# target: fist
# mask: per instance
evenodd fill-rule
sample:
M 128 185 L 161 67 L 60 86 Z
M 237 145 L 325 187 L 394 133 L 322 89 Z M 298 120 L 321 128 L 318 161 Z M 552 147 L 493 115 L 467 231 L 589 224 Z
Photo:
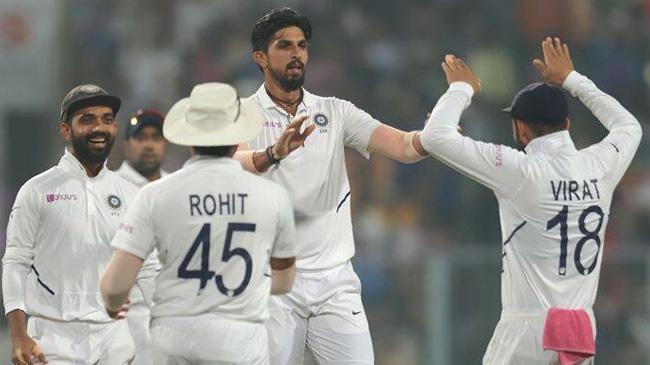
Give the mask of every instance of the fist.
M 447 54 L 442 64 L 442 68 L 446 76 L 448 84 L 455 82 L 465 82 L 471 85 L 475 93 L 479 92 L 481 88 L 481 81 L 474 73 L 464 62 L 463 60 L 451 54 Z

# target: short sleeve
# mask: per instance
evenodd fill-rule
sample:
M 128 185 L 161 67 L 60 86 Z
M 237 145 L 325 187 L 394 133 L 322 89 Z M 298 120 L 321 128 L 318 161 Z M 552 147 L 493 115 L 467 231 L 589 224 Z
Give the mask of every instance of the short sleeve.
M 339 100 L 341 111 L 341 117 L 343 121 L 343 137 L 345 146 L 350 147 L 355 149 L 365 157 L 369 158 L 370 153 L 368 150 L 368 146 L 370 138 L 375 129 L 382 124 L 366 112 L 358 108 L 352 103 L 348 101 Z
M 285 190 L 278 186 L 276 195 L 277 209 L 277 229 L 271 253 L 271 257 L 276 258 L 288 258 L 296 256 L 296 245 L 294 215 L 292 206 L 288 196 Z
M 111 243 L 111 247 L 128 252 L 144 260 L 146 260 L 150 253 L 153 251 L 155 242 L 153 230 L 153 197 L 152 190 L 144 187 L 136 196 L 133 202 L 129 208 Z

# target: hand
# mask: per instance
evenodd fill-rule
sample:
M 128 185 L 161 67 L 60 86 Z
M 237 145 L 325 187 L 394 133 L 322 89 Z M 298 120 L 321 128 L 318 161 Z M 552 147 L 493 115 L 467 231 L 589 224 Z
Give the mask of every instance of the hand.
M 128 300 L 123 304 L 116 310 L 111 310 L 108 308 L 106 308 L 106 312 L 107 312 L 110 318 L 119 320 L 120 319 L 124 319 L 130 308 L 130 300 Z
M 315 129 L 315 125 L 311 125 L 305 129 L 303 133 L 299 132 L 305 120 L 310 116 L 306 115 L 301 115 L 296 117 L 295 117 L 282 133 L 278 140 L 272 148 L 273 157 L 279 160 L 283 159 L 295 150 L 304 145 L 306 139 Z
M 567 45 L 561 42 L 559 38 L 552 39 L 548 36 L 542 43 L 542 47 L 544 58 L 544 62 L 538 59 L 533 59 L 533 64 L 542 76 L 545 82 L 561 87 L 567 77 L 574 69 Z
M 442 65 L 443 71 L 445 72 L 448 84 L 455 82 L 465 82 L 471 85 L 475 93 L 479 92 L 481 88 L 481 81 L 463 61 L 463 60 L 454 56 L 455 55 L 447 54 Z
M 19 336 L 12 336 L 12 344 L 13 348 L 12 353 L 12 363 L 15 365 L 33 365 L 37 363 L 47 364 L 47 361 L 43 352 L 39 345 L 30 337 L 26 334 Z

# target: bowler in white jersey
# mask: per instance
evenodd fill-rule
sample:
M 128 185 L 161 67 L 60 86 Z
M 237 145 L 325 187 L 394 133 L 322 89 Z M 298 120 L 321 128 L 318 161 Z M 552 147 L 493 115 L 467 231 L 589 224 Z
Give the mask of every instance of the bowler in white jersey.
M 210 83 L 195 86 L 189 98 L 178 101 L 171 109 L 166 117 L 163 130 L 165 138 L 172 143 L 190 146 L 193 155 L 180 170 L 145 186 L 138 194 L 112 243 L 116 251 L 102 278 L 101 289 L 108 310 L 121 317 L 137 271 L 144 259 L 156 248 L 163 268 L 156 279 L 151 324 L 153 363 L 157 365 L 171 365 L 268 364 L 267 332 L 262 322 L 268 317 L 268 294 L 281 294 L 290 291 L 295 275 L 295 229 L 292 209 L 288 196 L 282 187 L 243 170 L 240 163 L 231 158 L 240 143 L 250 140 L 259 134 L 263 121 L 257 106 L 249 101 L 240 101 L 235 90 L 228 84 Z
M 105 311 L 99 289 L 100 277 L 112 254 L 110 243 L 119 224 L 136 193 L 136 187 L 106 168 L 106 160 L 111 150 L 117 131 L 116 115 L 122 102 L 96 85 L 81 85 L 69 92 L 62 102 L 60 132 L 66 143 L 66 150 L 58 165 L 32 178 L 21 187 L 11 212 L 7 232 L 7 248 L 3 258 L 3 299 L 12 339 L 14 364 L 21 365 L 47 360 L 49 364 L 82 364 L 121 365 L 130 363 L 134 353 L 134 344 L 124 321 L 113 321 Z M 140 281 L 153 280 L 152 272 L 142 276 Z M 26 327 L 25 314 L 30 316 Z
M 479 80 L 460 59 L 448 54 L 442 66 L 450 84 L 448 91 L 439 99 L 419 141 L 434 156 L 450 166 L 494 191 L 499 204 L 503 242 L 502 297 L 502 314 L 483 359 L 483 364 L 593 364 L 595 324 L 592 308 L 596 295 L 604 246 L 604 237 L 614 190 L 630 163 L 641 140 L 642 132 L 637 119 L 614 99 L 597 88 L 591 80 L 575 71 L 567 47 L 558 39 L 547 38 L 542 45 L 545 61 L 534 60 L 534 64 L 547 83 L 530 84 L 516 95 L 511 107 L 505 110 L 511 115 L 515 140 L 525 149 L 521 151 L 506 146 L 479 142 L 458 133 L 456 129 L 463 110 L 469 106 L 473 94 L 480 89 Z M 559 86 L 579 99 L 610 133 L 603 140 L 584 149 L 577 150 L 570 136 L 567 103 Z M 560 312 L 569 316 L 563 318 L 584 318 L 584 322 L 560 323 L 550 314 Z M 564 356 L 578 356 L 576 360 L 565 363 Z M 562 344 L 578 344 L 576 349 Z
M 311 37 L 311 25 L 307 18 L 288 8 L 274 10 L 256 21 L 252 34 L 253 58 L 264 75 L 264 82 L 256 93 L 249 98 L 261 108 L 265 122 L 262 132 L 241 151 L 234 156 L 250 171 L 261 173 L 264 178 L 278 183 L 286 188 L 293 204 L 299 248 L 297 256 L 297 281 L 291 293 L 271 300 L 271 317 L 267 324 L 269 332 L 272 365 L 302 364 L 305 348 L 309 348 L 319 364 L 373 364 L 374 360 L 371 337 L 361 297 L 361 284 L 350 263 L 355 251 L 350 209 L 351 191 L 345 163 L 345 147 L 354 149 L 367 158 L 374 152 L 404 163 L 415 163 L 428 155 L 424 150 L 416 151 L 414 142 L 418 137 L 417 132 L 405 132 L 383 124 L 350 102 L 333 97 L 316 96 L 302 88 L 309 56 L 308 48 Z M 309 126 L 300 127 L 305 115 L 309 115 Z M 292 122 L 295 115 L 304 116 Z

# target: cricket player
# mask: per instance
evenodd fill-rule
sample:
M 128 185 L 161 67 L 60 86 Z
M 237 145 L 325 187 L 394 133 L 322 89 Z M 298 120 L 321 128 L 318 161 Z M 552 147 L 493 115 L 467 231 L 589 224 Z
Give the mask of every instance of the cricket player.
M 239 99 L 234 88 L 227 84 L 209 83 L 195 86 L 189 98 L 178 101 L 171 109 L 166 117 L 163 130 L 165 138 L 175 144 L 190 146 L 193 156 L 180 170 L 160 180 L 146 185 L 138 194 L 112 244 L 116 251 L 102 278 L 101 289 L 108 310 L 120 318 L 127 308 L 125 302 L 144 259 L 157 247 L 162 267 L 156 279 L 151 325 L 153 355 L 155 365 L 171 365 L 268 364 L 267 332 L 262 322 L 267 316 L 269 294 L 281 294 L 290 291 L 295 275 L 295 230 L 292 208 L 286 192 L 278 185 L 243 170 L 240 163 L 231 158 L 240 143 L 251 140 L 260 133 L 264 120 L 254 102 Z
M 116 172 L 120 176 L 129 181 L 138 187 L 142 187 L 151 181 L 155 181 L 169 174 L 160 167 L 164 157 L 167 143 L 163 136 L 163 127 L 164 115 L 153 109 L 140 109 L 129 120 L 126 125 L 125 142 L 124 141 L 125 160 Z M 132 365 L 152 365 L 151 339 L 149 329 L 150 311 L 143 298 L 142 292 L 137 287 L 131 291 L 129 309 L 126 319 L 136 347 L 136 353 Z M 155 252 L 150 256 L 149 260 L 157 261 L 157 256 Z
M 5 311 L 10 329 L 14 364 L 21 365 L 47 361 L 51 364 L 95 364 L 118 365 L 130 363 L 134 355 L 134 345 L 125 322 L 112 320 L 105 310 L 99 289 L 100 277 L 113 252 L 110 242 L 124 214 L 136 192 L 136 187 L 107 169 L 106 162 L 117 133 L 116 115 L 120 107 L 120 99 L 93 85 L 80 85 L 71 90 L 62 101 L 60 132 L 66 143 L 65 152 L 58 165 L 30 179 L 20 188 L 11 212 L 7 229 L 7 247 L 3 259 L 3 295 Z M 152 280 L 151 274 L 140 276 L 143 281 Z M 26 323 L 26 313 L 30 316 Z
M 470 105 L 472 95 L 480 90 L 479 80 L 460 59 L 448 54 L 442 66 L 450 86 L 437 103 L 419 141 L 428 152 L 448 165 L 493 190 L 499 203 L 503 242 L 502 297 L 503 312 L 483 359 L 483 364 L 592 364 L 595 351 L 595 320 L 592 308 L 595 300 L 604 247 L 604 237 L 614 190 L 630 163 L 641 140 L 642 132 L 638 120 L 612 97 L 599 90 L 591 80 L 574 70 L 568 47 L 558 39 L 547 38 L 542 44 L 544 59 L 533 62 L 546 82 L 528 85 L 517 94 L 507 111 L 511 116 L 515 141 L 525 149 L 521 151 L 505 146 L 475 141 L 458 133 L 456 129 L 463 110 Z M 560 87 L 581 101 L 610 133 L 602 141 L 580 150 L 575 147 L 568 130 L 570 125 L 566 98 Z
M 152 109 L 139 110 L 130 119 L 126 125 L 126 129 L 124 147 L 125 159 L 116 173 L 125 179 L 137 186 L 142 187 L 149 182 L 157 180 L 168 174 L 161 166 L 166 150 L 166 141 L 163 136 L 162 129 L 163 127 L 164 115 L 156 110 Z
M 267 322 L 272 365 L 302 364 L 305 347 L 310 349 L 320 364 L 374 364 L 371 336 L 361 297 L 361 284 L 350 263 L 355 251 L 350 208 L 350 187 L 346 169 L 344 151 L 345 147 L 353 148 L 366 157 L 375 152 L 403 163 L 414 163 L 428 155 L 424 150 L 416 151 L 414 141 L 419 137 L 417 132 L 404 132 L 383 124 L 350 102 L 336 98 L 314 95 L 303 88 L 312 30 L 308 19 L 291 9 L 285 8 L 275 10 L 257 20 L 252 32 L 253 59 L 264 75 L 264 82 L 256 93 L 249 98 L 261 108 L 265 122 L 262 132 L 235 155 L 245 168 L 285 187 L 293 204 L 299 246 L 296 284 L 289 294 L 271 298 L 271 319 Z M 310 115 L 310 126 L 299 127 L 302 119 L 291 122 L 296 115 Z M 308 137 L 302 148 L 302 141 Z

